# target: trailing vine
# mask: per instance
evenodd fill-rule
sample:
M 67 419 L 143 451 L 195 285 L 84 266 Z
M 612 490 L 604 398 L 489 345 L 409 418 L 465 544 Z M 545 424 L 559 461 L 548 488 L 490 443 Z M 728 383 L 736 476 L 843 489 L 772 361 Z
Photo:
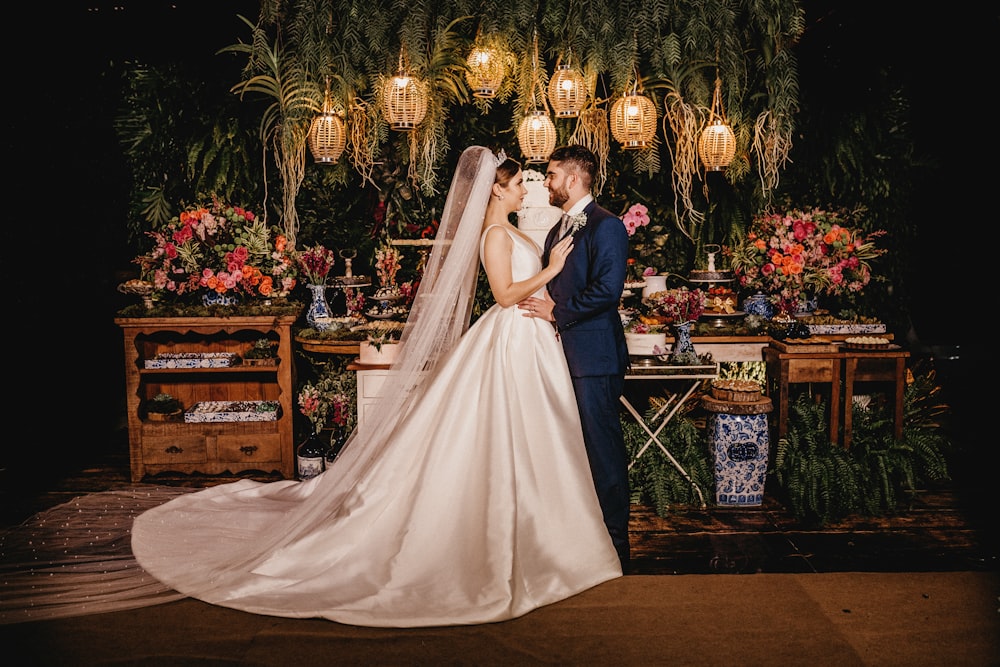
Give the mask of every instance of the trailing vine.
M 348 156 L 362 182 L 373 182 L 373 165 L 388 144 L 405 162 L 410 183 L 428 196 L 437 192 L 437 169 L 450 150 L 449 118 L 452 109 L 472 100 L 464 80 L 466 52 L 478 36 L 518 56 L 497 102 L 510 106 L 512 133 L 527 110 L 548 105 L 535 92 L 547 83 L 548 68 L 572 52 L 592 83 L 593 112 L 576 121 L 574 131 L 561 120 L 558 132 L 563 141 L 572 136 L 593 144 L 602 160 L 603 177 L 609 144 L 595 114 L 606 115 L 610 103 L 638 79 L 671 82 L 672 90 L 662 95 L 650 84 L 648 93 L 663 100 L 665 115 L 663 131 L 650 148 L 631 152 L 632 171 L 652 175 L 659 171 L 661 144 L 670 152 L 676 224 L 689 241 L 697 247 L 708 204 L 691 197 L 699 166 L 695 146 L 710 103 L 716 74 L 726 83 L 726 105 L 736 135 L 754 143 L 765 190 L 777 183 L 777 173 L 786 163 L 798 101 L 795 62 L 792 48 L 803 28 L 804 13 L 797 0 L 667 0 L 641 4 L 583 0 L 500 3 L 490 0 L 433 3 L 426 0 L 405 3 L 387 0 L 263 0 L 250 44 L 233 46 L 248 55 L 247 78 L 240 89 L 270 93 L 279 104 L 263 118 L 262 128 L 278 129 L 274 145 L 283 185 L 283 219 L 292 239 L 296 228 L 295 200 L 304 167 L 304 134 L 309 118 L 299 112 L 319 105 L 319 81 L 332 74 L 339 80 L 336 92 L 346 113 L 349 132 Z M 428 86 L 428 110 L 424 121 L 403 138 L 388 132 L 371 108 L 378 105 L 378 82 L 391 73 L 400 54 Z M 739 179 L 747 173 L 747 150 L 730 176 Z M 476 100 L 474 106 L 484 114 L 494 103 Z M 312 102 L 296 97 L 300 91 Z

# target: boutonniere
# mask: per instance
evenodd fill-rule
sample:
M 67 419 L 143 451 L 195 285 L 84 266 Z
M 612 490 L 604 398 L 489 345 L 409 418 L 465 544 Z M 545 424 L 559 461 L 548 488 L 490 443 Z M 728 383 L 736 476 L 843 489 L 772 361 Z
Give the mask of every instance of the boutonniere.
M 574 214 L 570 216 L 571 229 L 574 234 L 581 228 L 585 226 L 587 222 L 587 217 L 586 213 L 580 212 L 581 213 Z

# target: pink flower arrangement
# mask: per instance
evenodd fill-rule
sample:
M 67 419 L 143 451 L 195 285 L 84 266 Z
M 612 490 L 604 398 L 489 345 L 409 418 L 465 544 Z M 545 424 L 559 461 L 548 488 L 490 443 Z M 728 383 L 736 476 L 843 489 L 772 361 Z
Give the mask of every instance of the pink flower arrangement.
M 336 377 L 324 376 L 315 384 L 310 383 L 303 386 L 299 392 L 297 400 L 301 413 L 307 417 L 312 424 L 314 432 L 319 433 L 326 425 L 341 428 L 351 427 L 354 420 L 352 400 Z
M 295 285 L 294 266 L 288 252 L 286 238 L 274 229 L 270 229 L 249 210 L 215 200 L 211 204 L 188 208 L 159 228 L 146 233 L 156 242 L 151 250 L 132 261 L 139 265 L 142 278 L 152 283 L 157 292 L 179 295 L 207 290 L 223 294 L 232 293 L 264 297 L 287 295 Z
M 731 256 L 731 264 L 742 286 L 766 292 L 783 310 L 792 310 L 810 294 L 841 295 L 860 291 L 873 279 L 869 261 L 887 252 L 876 247 L 875 242 L 885 231 L 866 233 L 847 227 L 839 214 L 818 209 L 807 211 L 793 209 L 783 213 L 768 213 L 755 218 L 744 242 L 727 253 Z
M 671 323 L 675 324 L 695 321 L 704 313 L 705 293 L 698 289 L 690 290 L 684 287 L 670 289 L 654 292 L 643 298 L 641 303 L 648 308 L 651 315 L 663 319 L 665 323 Z
M 633 204 L 622 217 L 628 236 L 633 236 L 639 228 L 647 226 L 650 222 L 650 218 L 648 214 L 648 208 L 641 204 Z

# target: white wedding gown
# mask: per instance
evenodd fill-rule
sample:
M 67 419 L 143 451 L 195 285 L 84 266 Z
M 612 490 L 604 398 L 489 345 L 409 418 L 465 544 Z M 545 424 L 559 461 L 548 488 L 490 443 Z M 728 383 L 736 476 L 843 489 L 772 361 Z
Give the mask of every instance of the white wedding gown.
M 594 490 L 570 377 L 560 344 L 550 323 L 523 316 L 523 310 L 494 305 L 473 325 L 423 388 L 410 413 L 401 421 L 383 454 L 359 482 L 344 484 L 337 472 L 366 446 L 362 440 L 351 441 L 331 468 L 312 480 L 262 483 L 247 480 L 190 493 L 139 515 L 133 526 L 132 547 L 142 568 L 179 592 L 217 605 L 282 617 L 320 617 L 353 625 L 399 627 L 468 624 L 507 620 L 622 575 Z M 512 278 L 522 280 L 542 269 L 537 245 L 513 233 Z

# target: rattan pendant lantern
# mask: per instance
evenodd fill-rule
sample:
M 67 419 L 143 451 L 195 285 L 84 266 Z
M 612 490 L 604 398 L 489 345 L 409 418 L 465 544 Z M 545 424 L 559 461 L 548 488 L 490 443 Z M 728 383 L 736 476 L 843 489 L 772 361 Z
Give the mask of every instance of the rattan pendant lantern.
M 536 109 L 527 114 L 520 124 L 518 131 L 518 138 L 522 153 L 527 163 L 542 163 L 547 162 L 550 155 L 555 148 L 556 138 L 555 126 L 545 110 Z
M 634 89 L 631 93 L 623 94 L 612 106 L 610 113 L 610 120 L 611 132 L 615 139 L 621 143 L 623 149 L 630 150 L 636 150 L 650 147 L 654 139 L 657 127 L 657 117 L 655 105 L 649 98 Z
M 527 163 L 543 163 L 548 161 L 550 155 L 555 148 L 556 136 L 555 126 L 549 115 L 544 88 L 541 83 L 539 73 L 537 39 L 536 34 L 534 44 L 533 64 L 532 77 L 532 110 L 526 113 L 518 128 L 518 140 L 523 155 Z
M 726 120 L 721 98 L 721 80 L 716 76 L 712 105 L 708 122 L 699 139 L 698 146 L 698 153 L 706 171 L 720 171 L 729 166 L 734 158 L 735 154 L 736 142 L 734 134 Z
M 586 82 L 579 70 L 567 63 L 558 65 L 549 83 L 549 100 L 556 118 L 565 118 L 578 117 L 586 102 L 588 96 Z
M 383 113 L 391 129 L 399 131 L 410 131 L 415 129 L 426 116 L 428 101 L 428 95 L 425 82 L 409 74 L 403 64 L 403 58 L 401 53 L 400 60 L 400 66 L 397 75 L 388 79 L 383 86 Z
M 329 78 L 327 78 L 323 105 L 321 113 L 313 119 L 307 137 L 307 143 L 316 163 L 327 165 L 336 163 L 343 152 L 346 144 L 346 131 L 344 121 L 336 109 L 331 99 Z
M 503 55 L 497 50 L 488 46 L 475 46 L 470 53 L 467 60 L 467 66 L 466 79 L 475 97 L 487 99 L 495 97 L 505 74 L 505 64 Z

